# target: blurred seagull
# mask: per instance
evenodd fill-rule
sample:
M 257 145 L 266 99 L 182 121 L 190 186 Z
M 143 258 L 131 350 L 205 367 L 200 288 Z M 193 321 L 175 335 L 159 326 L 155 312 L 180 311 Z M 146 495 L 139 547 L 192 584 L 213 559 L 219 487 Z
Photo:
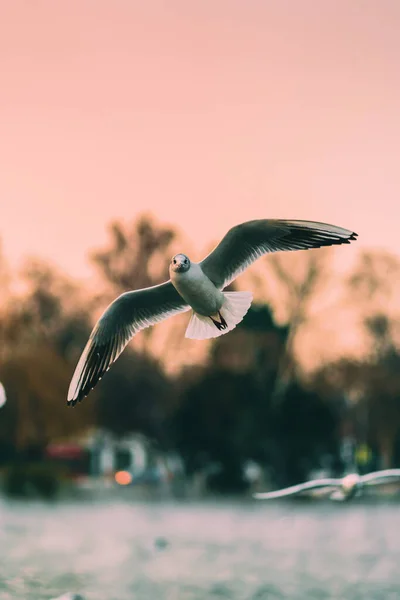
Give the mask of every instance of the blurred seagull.
M 329 497 L 334 500 L 349 500 L 362 491 L 364 486 L 373 486 L 386 484 L 390 482 L 400 481 L 400 469 L 390 469 L 374 472 L 361 476 L 356 473 L 349 474 L 342 478 L 336 478 L 317 479 L 272 492 L 261 493 L 257 493 L 252 496 L 257 500 L 268 499 L 273 499 L 291 496 L 296 496 L 305 492 L 309 492 L 313 490 L 335 488 L 334 492 Z
M 122 352 L 132 337 L 142 329 L 160 322 L 176 314 L 192 310 L 185 337 L 199 340 L 213 338 L 231 331 L 243 318 L 250 307 L 252 300 L 252 292 L 226 292 L 222 291 L 255 261 L 263 255 L 270 252 L 309 249 L 349 243 L 357 237 L 356 233 L 337 226 L 310 221 L 292 220 L 253 220 L 233 227 L 210 254 L 199 263 L 192 262 L 185 254 L 179 253 L 172 258 L 169 269 L 170 279 L 160 285 L 124 293 L 109 305 L 95 326 L 79 360 L 69 387 L 67 404 L 74 406 L 89 393 Z

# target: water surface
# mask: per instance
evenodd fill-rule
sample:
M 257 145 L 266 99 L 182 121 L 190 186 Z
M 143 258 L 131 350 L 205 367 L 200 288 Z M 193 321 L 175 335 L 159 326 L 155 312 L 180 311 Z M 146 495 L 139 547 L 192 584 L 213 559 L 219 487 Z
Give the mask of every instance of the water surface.
M 400 504 L 378 502 L 362 504 L 283 502 L 268 503 L 246 502 L 192 503 L 130 502 L 119 499 L 111 502 L 83 503 L 71 502 L 55 504 L 0 502 L 0 600 L 45 600 L 69 591 L 81 592 L 88 600 L 268 600 L 290 599 L 295 600 L 398 600 L 400 596 Z

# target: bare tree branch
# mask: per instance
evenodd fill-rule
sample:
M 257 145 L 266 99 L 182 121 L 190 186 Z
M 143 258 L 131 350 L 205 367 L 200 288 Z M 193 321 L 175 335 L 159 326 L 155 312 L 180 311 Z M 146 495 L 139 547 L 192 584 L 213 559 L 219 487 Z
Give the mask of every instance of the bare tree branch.
M 321 251 L 302 254 L 303 269 L 296 269 L 292 261 L 287 263 L 288 266 L 284 266 L 284 258 L 277 255 L 273 256 L 269 263 L 274 274 L 286 291 L 289 332 L 284 351 L 280 360 L 276 382 L 272 395 L 272 403 L 278 403 L 295 375 L 297 361 L 294 360 L 294 343 L 300 329 L 308 321 L 310 304 L 326 277 L 329 253 Z

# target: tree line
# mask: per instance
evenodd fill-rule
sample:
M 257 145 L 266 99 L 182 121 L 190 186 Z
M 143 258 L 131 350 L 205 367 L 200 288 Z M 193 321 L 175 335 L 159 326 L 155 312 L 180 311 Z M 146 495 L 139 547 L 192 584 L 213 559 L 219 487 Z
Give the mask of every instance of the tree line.
M 104 427 L 119 436 L 129 432 L 141 432 L 162 449 L 179 451 L 189 475 L 207 469 L 209 489 L 228 493 L 246 488 L 242 465 L 253 460 L 267 469 L 277 484 L 292 484 L 306 478 L 310 470 L 327 464 L 339 473 L 343 467 L 339 446 L 344 435 L 350 432 L 373 449 L 380 465 L 387 467 L 400 465 L 400 358 L 396 309 L 400 264 L 396 256 L 380 252 L 362 253 L 350 274 L 340 278 L 333 270 L 331 250 L 272 255 L 262 260 L 237 283 L 255 290 L 255 303 L 241 324 L 230 334 L 209 342 L 194 342 L 183 339 L 188 315 L 180 315 L 166 323 L 139 333 L 88 398 L 75 409 L 66 408 L 66 393 L 75 366 L 97 316 L 118 293 L 159 283 L 167 278 L 169 259 L 184 241 L 179 233 L 145 215 L 130 224 L 115 222 L 109 226 L 109 245 L 90 253 L 90 260 L 99 283 L 94 294 L 50 264 L 31 257 L 17 277 L 10 272 L 0 252 L 0 284 L 3 292 L 0 307 L 0 379 L 7 391 L 8 401 L 0 411 L 0 462 L 5 463 L 20 457 L 40 456 L 48 442 L 78 436 L 92 427 Z M 359 342 L 360 350 L 316 357 L 311 368 L 303 366 L 304 338 L 321 336 L 320 347 L 351 335 Z M 326 327 L 328 319 L 337 322 L 335 332 L 326 334 Z M 347 321 L 341 325 L 340 314 L 345 314 Z

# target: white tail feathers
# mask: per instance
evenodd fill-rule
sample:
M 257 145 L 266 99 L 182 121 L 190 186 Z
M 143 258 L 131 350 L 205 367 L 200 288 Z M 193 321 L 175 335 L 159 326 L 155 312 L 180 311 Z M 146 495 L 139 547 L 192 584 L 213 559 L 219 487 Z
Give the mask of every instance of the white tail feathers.
M 206 317 L 193 312 L 184 336 L 187 338 L 200 340 L 214 338 L 222 335 L 234 329 L 238 323 L 240 323 L 250 308 L 253 297 L 251 292 L 224 292 L 224 302 L 219 312 L 222 318 L 225 323 L 221 323 L 221 328 L 209 317 Z

